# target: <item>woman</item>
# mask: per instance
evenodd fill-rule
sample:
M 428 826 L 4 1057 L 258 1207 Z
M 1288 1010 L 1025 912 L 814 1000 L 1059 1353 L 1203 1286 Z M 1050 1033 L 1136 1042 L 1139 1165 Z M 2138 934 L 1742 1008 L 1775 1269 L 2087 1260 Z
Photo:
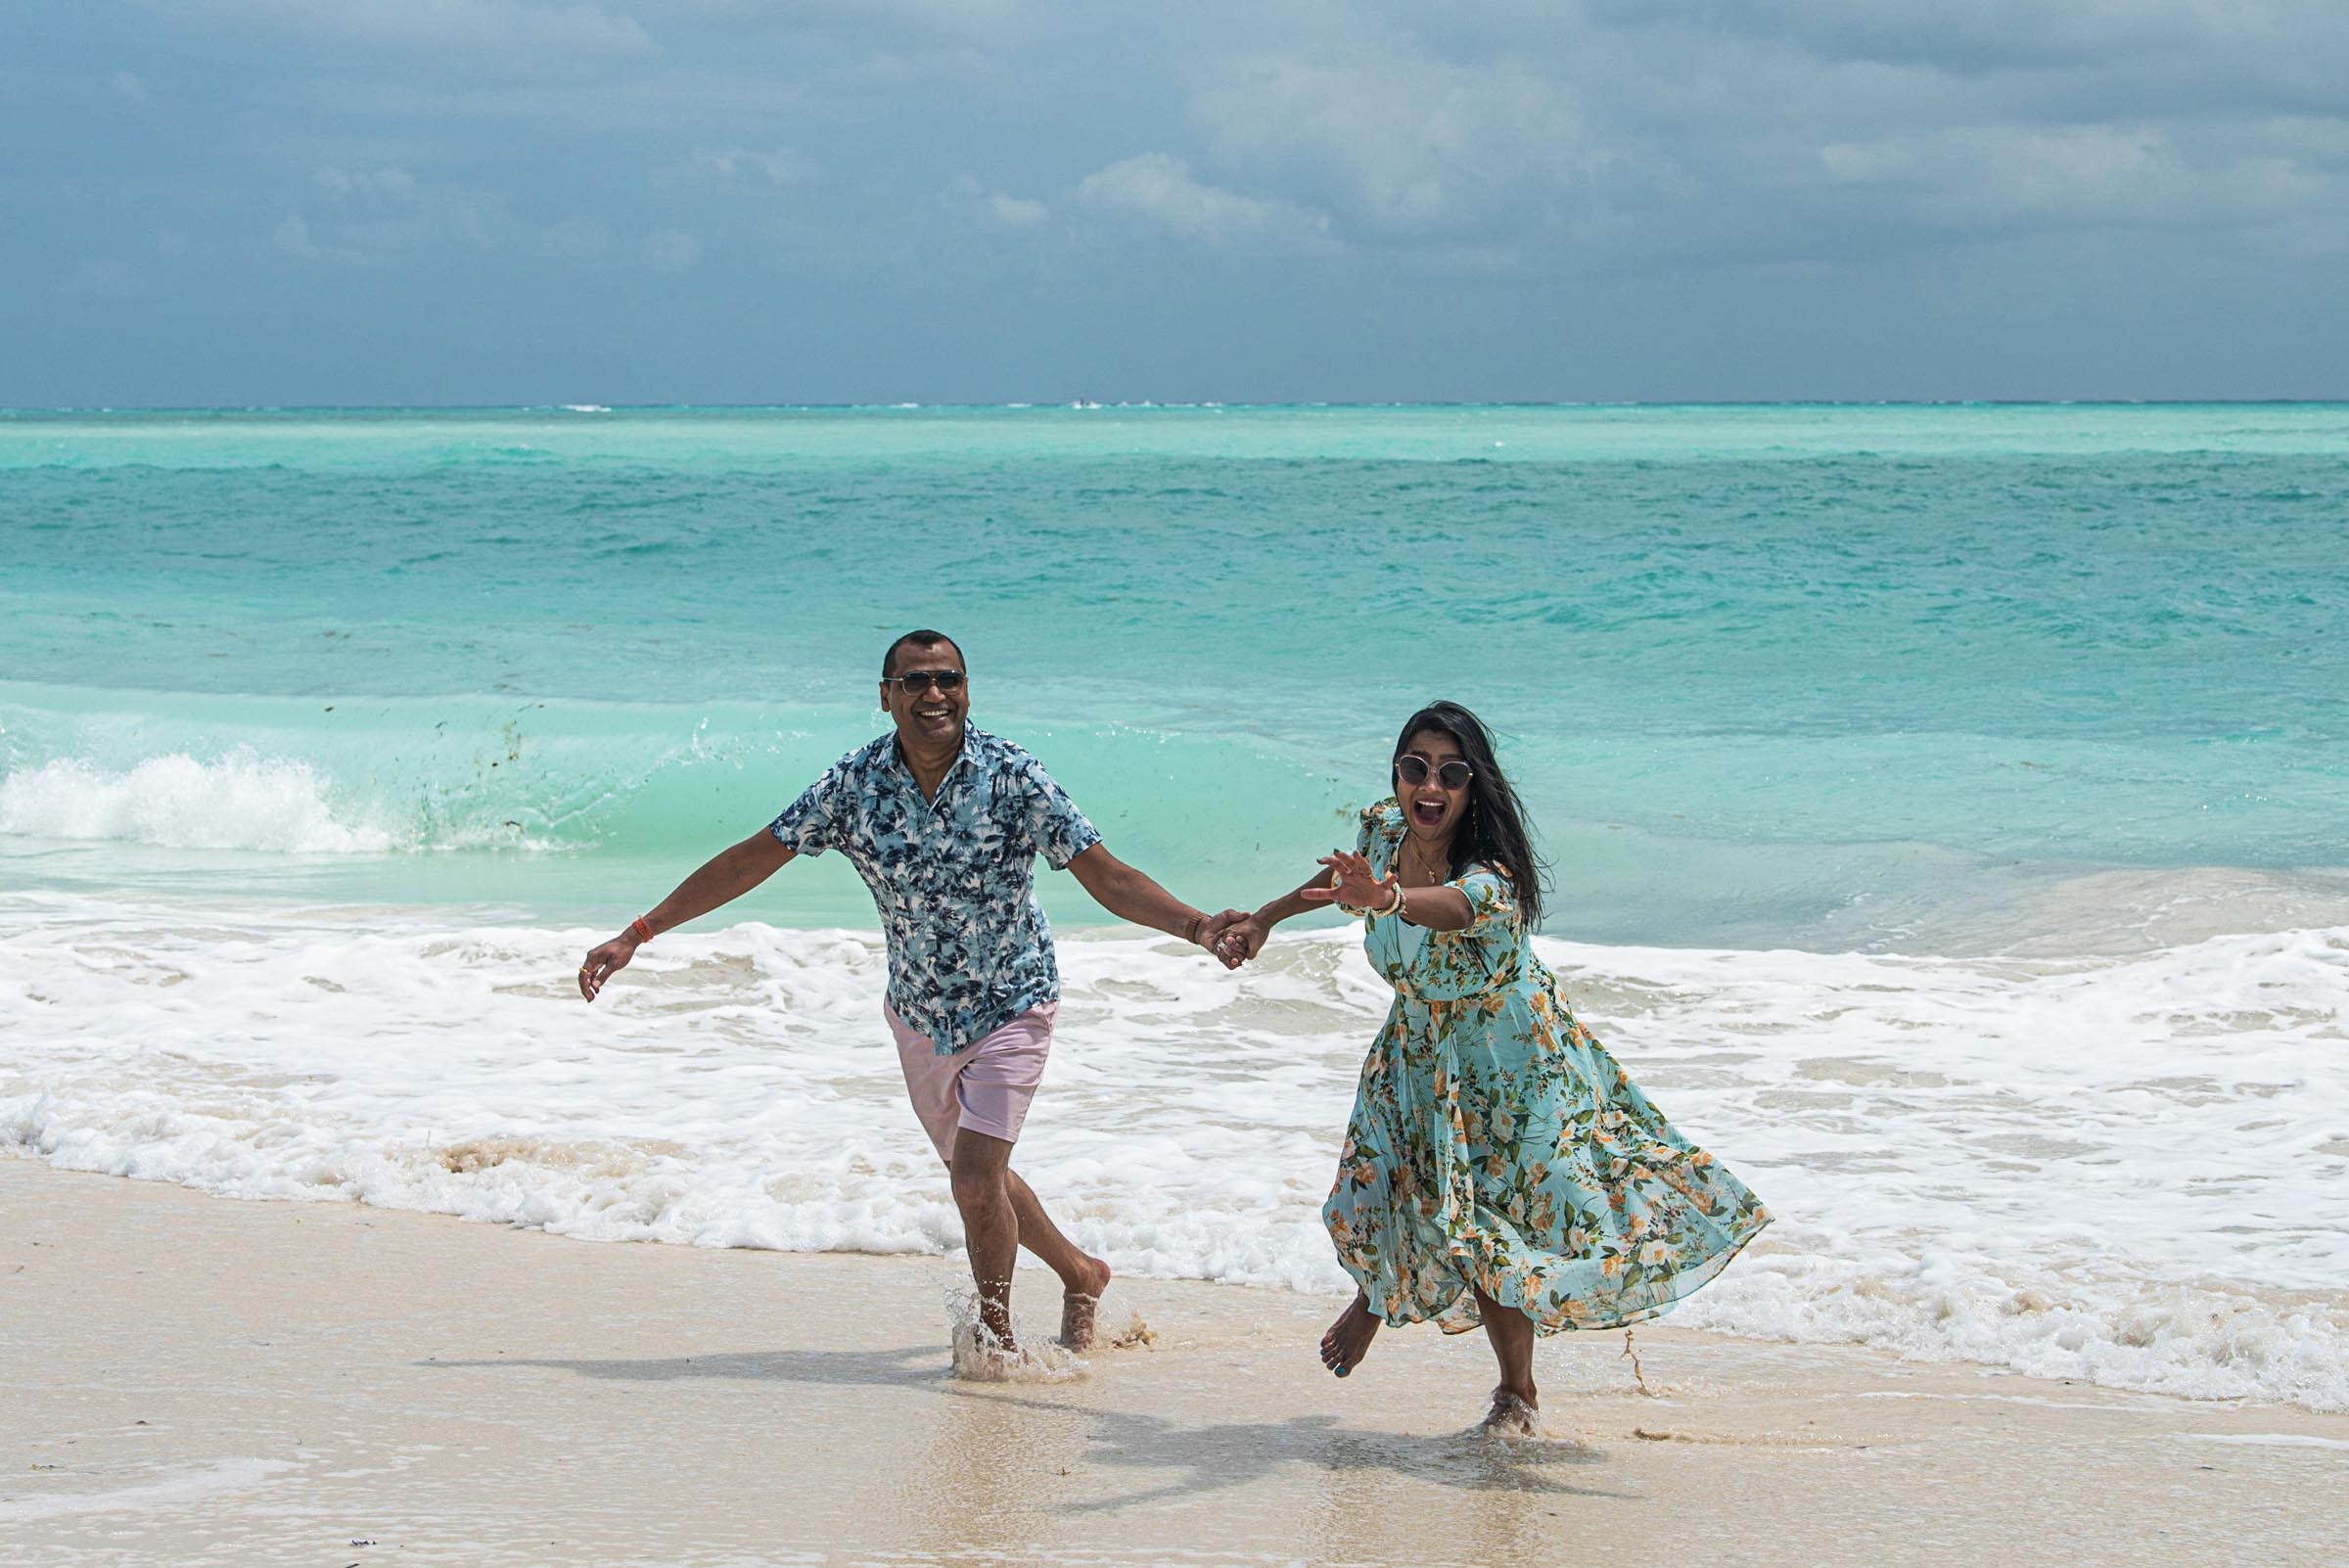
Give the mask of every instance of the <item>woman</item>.
M 1539 1430 L 1532 1355 L 1537 1334 L 1624 1325 L 1660 1314 L 1710 1278 L 1770 1220 L 1757 1198 L 1728 1172 L 1678 1134 L 1579 1022 L 1530 942 L 1542 909 L 1539 874 L 1518 802 L 1498 766 L 1485 726 L 1463 707 L 1443 701 L 1412 715 L 1394 748 L 1393 797 L 1363 811 L 1358 848 L 1323 858 L 1327 872 L 1263 908 L 1224 936 L 1225 956 L 1253 957 L 1277 922 L 1333 902 L 1367 917 L 1366 953 L 1398 994 L 1366 1059 L 1323 1220 L 1359 1294 L 1321 1340 L 1321 1360 L 1342 1378 L 1359 1364 L 1380 1325 L 1434 1319 L 1450 1333 L 1484 1325 L 1501 1370 L 1486 1427 L 1532 1436 Z

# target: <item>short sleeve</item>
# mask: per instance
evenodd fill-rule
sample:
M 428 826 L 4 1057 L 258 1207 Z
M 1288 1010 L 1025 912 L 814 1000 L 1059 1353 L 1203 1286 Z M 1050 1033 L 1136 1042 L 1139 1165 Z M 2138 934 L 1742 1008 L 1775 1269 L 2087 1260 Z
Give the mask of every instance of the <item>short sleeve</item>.
M 803 855 L 818 855 L 839 844 L 840 816 L 849 792 L 843 766 L 837 763 L 822 774 L 774 819 L 769 830 L 781 844 Z
M 1038 761 L 1023 757 L 1017 765 L 1022 825 L 1035 848 L 1054 870 L 1064 869 L 1077 856 L 1100 842 L 1102 837 Z
M 1512 883 L 1504 873 L 1487 864 L 1477 863 L 1447 884 L 1462 893 L 1469 900 L 1472 921 L 1459 934 L 1468 936 L 1494 936 L 1516 920 L 1517 908 Z

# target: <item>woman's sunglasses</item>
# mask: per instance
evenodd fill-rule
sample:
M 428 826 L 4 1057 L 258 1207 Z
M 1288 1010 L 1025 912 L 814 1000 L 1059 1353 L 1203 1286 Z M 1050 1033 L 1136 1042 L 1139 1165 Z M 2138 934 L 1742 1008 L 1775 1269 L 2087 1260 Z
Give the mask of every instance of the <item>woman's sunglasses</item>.
M 1405 785 L 1415 787 L 1423 785 L 1433 773 L 1443 788 L 1455 791 L 1466 787 L 1474 776 L 1473 769 L 1463 760 L 1448 760 L 1439 766 L 1418 754 L 1405 754 L 1397 759 L 1395 765 L 1398 775 Z
M 965 671 L 949 669 L 937 670 L 912 670 L 899 674 L 880 677 L 883 682 L 899 684 L 904 694 L 911 697 L 934 686 L 943 693 L 949 693 L 961 690 L 966 680 Z

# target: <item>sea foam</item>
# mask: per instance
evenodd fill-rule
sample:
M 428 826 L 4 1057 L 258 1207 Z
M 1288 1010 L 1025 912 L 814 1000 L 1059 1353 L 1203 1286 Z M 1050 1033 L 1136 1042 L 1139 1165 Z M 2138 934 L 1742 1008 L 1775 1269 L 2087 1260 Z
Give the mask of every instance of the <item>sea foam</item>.
M 1960 959 L 1541 945 L 1588 1022 L 1681 1127 L 1759 1190 L 1779 1222 L 1675 1321 L 1753 1335 L 1856 1343 L 2163 1393 L 2349 1408 L 2349 1092 L 2341 1078 L 2349 931 L 2312 930 L 2223 938 L 2125 958 Z M 939 1163 L 907 1111 L 879 1010 L 885 960 L 871 936 L 748 924 L 663 937 L 591 1007 L 577 996 L 573 970 L 601 932 L 339 918 L 222 903 L 116 903 L 43 893 L 0 897 L 0 1145 L 56 1163 L 253 1197 L 344 1199 L 530 1225 L 573 1237 L 801 1250 L 944 1252 L 960 1238 Z M 1133 1275 L 1195 1277 L 1333 1293 L 1345 1287 L 1317 1219 L 1363 1048 L 1388 997 L 1345 932 L 1285 937 L 1235 977 L 1172 942 L 1123 935 L 1063 939 L 1066 1003 L 1049 1078 L 1022 1142 L 1019 1165 L 1077 1237 Z
M 0 776 L 0 834 L 141 844 L 166 848 L 330 853 L 382 852 L 397 846 L 395 837 L 380 827 L 339 818 L 318 772 L 305 761 L 262 757 L 241 747 L 208 761 L 181 753 L 149 758 L 122 771 L 105 769 L 80 759 L 55 759 Z

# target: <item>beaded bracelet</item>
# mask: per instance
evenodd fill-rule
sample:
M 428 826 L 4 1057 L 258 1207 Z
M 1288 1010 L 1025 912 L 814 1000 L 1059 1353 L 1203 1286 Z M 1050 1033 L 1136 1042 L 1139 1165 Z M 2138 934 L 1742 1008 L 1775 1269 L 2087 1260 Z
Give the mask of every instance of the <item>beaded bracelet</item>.
M 1398 876 L 1394 881 L 1394 891 L 1392 899 L 1386 907 L 1378 912 L 1383 916 L 1392 916 L 1403 911 L 1405 903 L 1405 891 Z
M 630 929 L 635 935 L 639 944 L 648 944 L 654 939 L 654 933 L 644 917 L 640 915 L 632 920 Z

